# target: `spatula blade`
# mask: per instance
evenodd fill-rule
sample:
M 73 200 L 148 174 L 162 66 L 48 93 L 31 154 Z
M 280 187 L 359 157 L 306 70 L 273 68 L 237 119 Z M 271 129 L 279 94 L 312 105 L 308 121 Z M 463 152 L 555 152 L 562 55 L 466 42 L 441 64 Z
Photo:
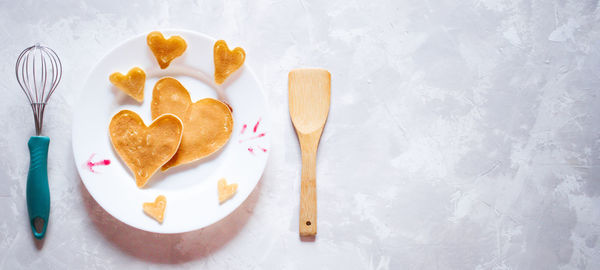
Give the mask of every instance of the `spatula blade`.
M 289 108 L 291 117 L 294 125 L 297 130 L 303 133 L 308 133 L 318 129 L 324 125 L 327 118 L 330 105 L 331 85 L 331 75 L 327 70 L 323 69 L 312 68 L 310 69 L 298 69 L 292 70 L 289 74 Z

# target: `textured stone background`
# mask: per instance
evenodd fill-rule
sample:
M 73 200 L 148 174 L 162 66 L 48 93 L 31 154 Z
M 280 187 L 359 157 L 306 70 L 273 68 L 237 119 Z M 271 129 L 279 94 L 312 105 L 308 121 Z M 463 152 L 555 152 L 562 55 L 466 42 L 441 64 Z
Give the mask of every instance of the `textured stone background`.
M 170 267 L 220 269 L 600 269 L 600 13 L 597 1 L 579 0 L 548 1 L 487 0 L 291 1 L 57 1 L 53 4 L 30 1 L 0 1 L 0 109 L 0 131 L 0 267 L 4 269 L 63 269 L 68 268 L 141 269 Z M 243 206 L 221 222 L 203 230 L 177 235 L 157 235 L 135 230 L 112 218 L 94 202 L 80 182 L 71 153 L 70 131 L 73 105 L 91 67 L 111 48 L 135 34 L 166 28 L 183 28 L 202 32 L 243 46 L 248 53 L 247 61 L 254 69 L 269 97 L 274 128 L 273 150 L 262 181 Z M 43 247 L 38 250 L 28 229 L 24 194 L 29 157 L 26 142 L 34 132 L 30 109 L 13 76 L 14 61 L 21 49 L 38 41 L 45 43 L 57 50 L 64 62 L 64 79 L 46 111 L 44 133 L 52 138 L 49 166 L 52 199 L 51 222 Z M 333 75 L 332 106 L 318 158 L 319 234 L 315 242 L 300 242 L 297 233 L 300 155 L 287 110 L 287 71 L 302 66 L 320 66 L 329 69 Z

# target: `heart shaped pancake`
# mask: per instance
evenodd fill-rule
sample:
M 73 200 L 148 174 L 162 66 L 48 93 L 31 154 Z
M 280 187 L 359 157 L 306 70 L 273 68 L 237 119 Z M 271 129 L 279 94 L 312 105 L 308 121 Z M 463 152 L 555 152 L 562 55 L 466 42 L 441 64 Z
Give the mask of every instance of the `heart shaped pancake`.
M 147 202 L 143 203 L 143 211 L 149 216 L 155 219 L 156 220 L 160 223 L 162 223 L 164 218 L 164 214 L 166 207 L 166 197 L 162 195 L 159 195 L 155 200 L 154 202 Z
M 151 110 L 152 118 L 154 119 L 163 114 L 168 113 L 174 114 L 182 120 L 184 128 L 183 137 L 181 143 L 177 152 L 170 161 L 163 166 L 162 170 L 183 164 L 189 163 L 207 156 L 217 151 L 225 145 L 231 136 L 233 128 L 233 119 L 230 109 L 223 103 L 215 99 L 209 98 L 202 99 L 192 103 L 189 93 L 180 82 L 170 77 L 166 77 L 159 80 L 154 87 L 151 106 Z
M 215 75 L 215 82 L 218 84 L 222 84 L 225 80 L 228 77 L 234 72 L 242 66 L 245 60 L 245 52 L 241 47 L 237 47 L 233 50 L 229 50 L 228 46 L 224 40 L 219 40 L 214 44 L 214 48 L 213 53 L 214 53 Z
M 113 116 L 109 125 L 110 138 L 113 146 L 116 151 L 135 176 L 136 183 L 138 187 L 143 187 L 151 176 L 162 166 L 171 159 L 176 152 L 182 139 L 183 131 L 183 123 L 177 116 L 169 114 L 162 115 L 154 120 L 150 126 L 146 126 L 141 118 L 135 112 L 128 110 L 122 110 Z
M 219 203 L 221 204 L 228 200 L 234 196 L 237 189 L 238 185 L 239 184 L 235 183 L 228 185 L 227 184 L 226 180 L 223 178 L 218 181 L 218 193 Z
M 161 69 L 165 69 L 170 65 L 171 61 L 180 56 L 186 51 L 187 45 L 185 41 L 182 37 L 178 36 L 172 36 L 168 39 L 165 39 L 162 33 L 157 31 L 153 31 L 147 35 L 147 43 L 155 57 L 158 62 Z
M 109 77 L 110 82 L 114 85 L 119 89 L 139 102 L 143 101 L 144 96 L 143 92 L 146 78 L 146 74 L 140 67 L 131 68 L 125 76 L 119 72 L 112 73 Z

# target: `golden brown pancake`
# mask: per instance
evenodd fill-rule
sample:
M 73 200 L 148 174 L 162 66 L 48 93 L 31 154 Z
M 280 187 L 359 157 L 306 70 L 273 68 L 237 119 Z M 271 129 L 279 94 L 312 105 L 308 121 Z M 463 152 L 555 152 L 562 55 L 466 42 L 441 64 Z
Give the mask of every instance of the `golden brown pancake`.
M 229 50 L 228 46 L 224 40 L 219 40 L 214 44 L 213 55 L 214 53 L 215 77 L 215 82 L 218 84 L 222 84 L 225 80 L 228 77 L 234 72 L 242 66 L 245 60 L 245 52 L 241 47 L 237 47 L 233 50 Z
M 163 166 L 162 170 L 183 164 L 189 163 L 207 156 L 217 151 L 225 145 L 231 136 L 233 128 L 233 118 L 230 110 L 225 104 L 218 100 L 210 98 L 201 99 L 193 103 L 188 92 L 179 81 L 170 77 L 166 77 L 159 80 L 154 87 L 151 108 L 152 118 L 154 119 L 162 114 L 169 113 L 176 115 L 182 120 L 184 128 L 183 137 L 179 149 L 172 159 Z
M 143 187 L 151 176 L 162 166 L 171 159 L 176 152 L 182 139 L 183 131 L 183 123 L 177 116 L 169 114 L 162 115 L 154 120 L 150 126 L 146 126 L 141 118 L 135 112 L 128 110 L 123 110 L 114 115 L 109 125 L 109 131 L 112 144 L 116 151 L 135 176 L 136 183 L 138 187 Z
M 186 51 L 187 45 L 185 41 L 182 37 L 178 36 L 172 36 L 168 39 L 165 39 L 162 33 L 157 31 L 153 31 L 147 35 L 147 43 L 155 57 L 158 62 L 161 69 L 166 69 L 170 65 L 171 61 L 180 56 Z
M 235 195 L 238 185 L 239 184 L 235 183 L 228 185 L 227 184 L 226 180 L 223 178 L 218 181 L 218 193 L 219 203 L 221 204 L 233 197 Z
M 162 223 L 164 219 L 164 214 L 166 207 L 166 197 L 163 195 L 159 195 L 155 200 L 154 202 L 147 202 L 143 203 L 143 211 L 149 216 L 153 218 L 159 222 L 160 223 Z
M 142 102 L 144 97 L 144 89 L 146 77 L 145 73 L 140 67 L 131 68 L 125 76 L 119 72 L 112 73 L 109 77 L 110 82 L 114 85 L 119 89 L 139 102 Z

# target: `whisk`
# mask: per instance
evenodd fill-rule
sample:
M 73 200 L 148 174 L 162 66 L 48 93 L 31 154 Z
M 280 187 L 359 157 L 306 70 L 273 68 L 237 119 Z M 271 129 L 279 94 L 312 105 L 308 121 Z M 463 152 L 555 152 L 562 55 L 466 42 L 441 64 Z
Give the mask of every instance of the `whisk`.
M 45 107 L 50 97 L 56 89 L 62 77 L 62 64 L 57 54 L 51 49 L 38 43 L 33 46 L 27 48 L 21 52 L 16 62 L 15 70 L 17 81 L 30 102 L 33 112 L 36 132 L 36 136 L 32 136 L 29 141 L 28 145 L 30 152 L 30 165 L 27 179 L 26 196 L 30 225 L 34 236 L 38 239 L 42 239 L 45 234 L 49 218 L 50 204 L 50 198 L 47 171 L 47 163 L 48 149 L 50 140 L 49 137 L 41 136 Z

